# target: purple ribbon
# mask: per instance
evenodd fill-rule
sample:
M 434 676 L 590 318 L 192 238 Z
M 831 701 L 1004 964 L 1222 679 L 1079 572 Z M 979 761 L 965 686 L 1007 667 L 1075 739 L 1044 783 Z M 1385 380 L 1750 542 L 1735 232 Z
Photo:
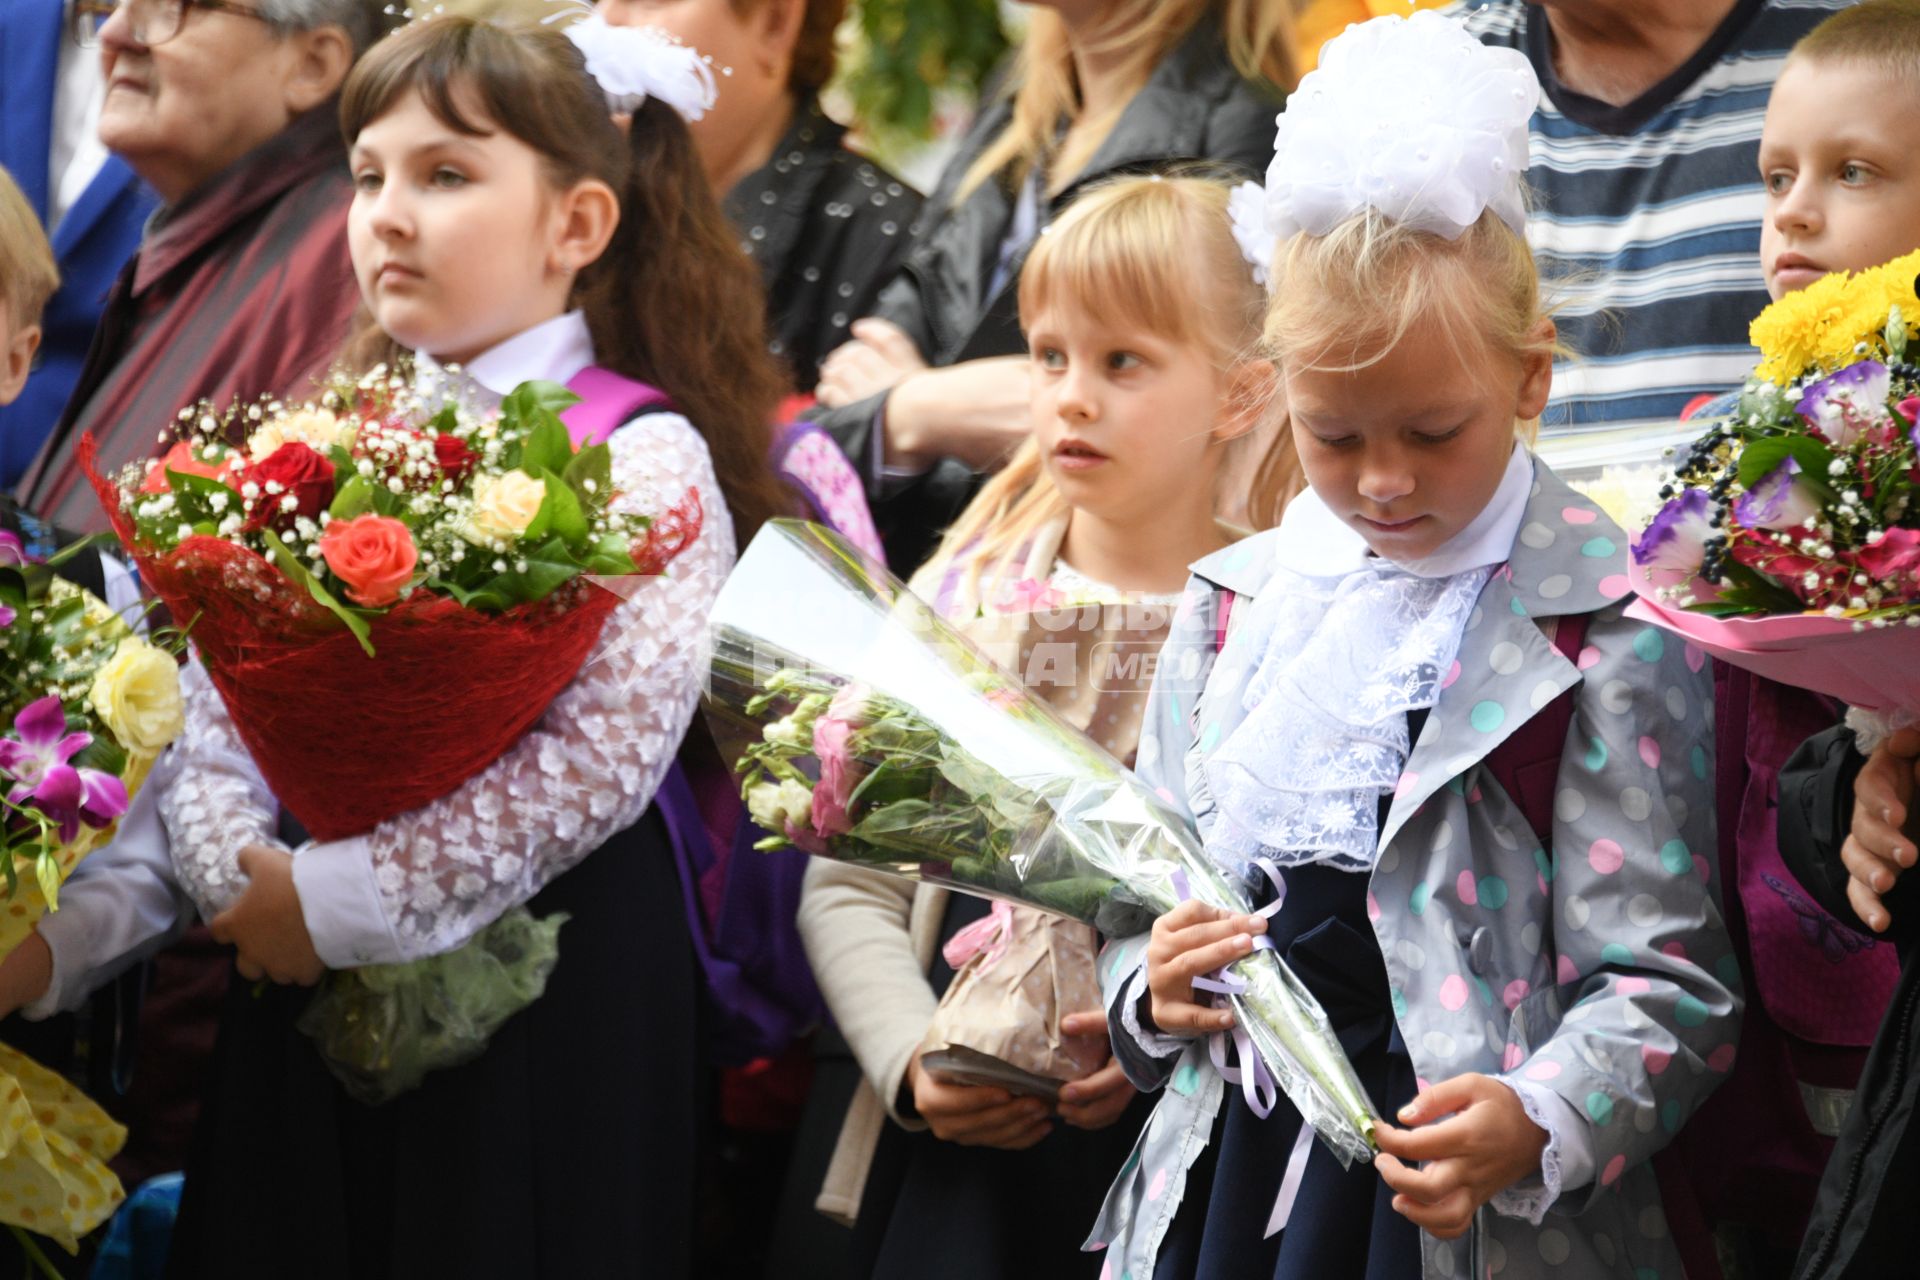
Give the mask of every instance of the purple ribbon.
M 1227 1083 L 1240 1085 L 1247 1104 L 1257 1117 L 1267 1119 L 1279 1099 L 1279 1088 L 1247 1032 L 1237 1021 L 1233 1027 L 1207 1035 L 1209 1054 L 1213 1067 Z M 1212 1008 L 1231 1008 L 1231 997 L 1247 990 L 1247 981 L 1233 974 L 1224 966 L 1192 981 L 1195 990 L 1213 993 Z M 1253 866 L 1264 874 L 1276 892 L 1273 901 L 1252 913 L 1269 919 L 1281 909 L 1285 894 L 1285 882 L 1276 864 L 1270 858 L 1255 858 Z M 1182 902 L 1193 897 L 1189 880 L 1183 870 L 1175 870 L 1169 881 Z M 1277 949 L 1270 936 L 1262 934 L 1252 936 L 1253 950 Z M 1229 1047 L 1241 1065 L 1237 1067 L 1229 1056 Z

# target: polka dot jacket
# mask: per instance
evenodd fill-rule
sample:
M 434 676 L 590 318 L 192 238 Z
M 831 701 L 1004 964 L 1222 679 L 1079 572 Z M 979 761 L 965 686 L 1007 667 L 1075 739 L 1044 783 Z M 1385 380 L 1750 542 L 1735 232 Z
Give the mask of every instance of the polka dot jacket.
M 1719 909 L 1714 847 L 1712 673 L 1701 653 L 1624 615 L 1626 538 L 1617 526 L 1540 464 L 1510 560 L 1484 587 L 1442 691 L 1411 752 L 1385 822 L 1367 899 L 1400 1031 L 1423 1085 L 1471 1071 L 1544 1084 L 1582 1117 L 1594 1176 L 1523 1218 L 1482 1208 L 1469 1234 L 1451 1243 L 1422 1235 L 1425 1277 L 1683 1279 L 1649 1161 L 1731 1068 L 1739 1021 L 1738 969 Z M 1225 1092 L 1204 1045 L 1140 1033 L 1134 1007 L 1147 937 L 1112 942 L 1101 965 L 1117 1054 L 1135 1083 L 1164 1096 L 1106 1202 L 1088 1245 L 1105 1247 L 1110 1280 L 1146 1280 Z M 1269 530 L 1199 562 L 1151 695 L 1136 768 L 1207 835 L 1213 818 L 1199 763 L 1239 723 L 1241 690 L 1209 684 L 1222 591 L 1251 596 L 1271 578 L 1276 532 Z M 1486 766 L 1492 749 L 1569 687 L 1576 702 L 1558 770 L 1550 853 Z M 1574 662 L 1557 653 L 1543 628 L 1550 618 L 1587 614 L 1583 646 Z

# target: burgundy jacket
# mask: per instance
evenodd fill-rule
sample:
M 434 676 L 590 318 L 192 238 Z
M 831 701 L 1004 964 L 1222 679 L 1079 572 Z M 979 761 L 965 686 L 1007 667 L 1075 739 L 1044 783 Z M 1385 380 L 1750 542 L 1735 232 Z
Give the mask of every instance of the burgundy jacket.
M 109 471 L 158 452 L 158 439 L 182 409 L 206 398 L 219 404 L 266 395 L 305 397 L 343 347 L 359 297 L 348 252 L 346 222 L 352 187 L 332 102 L 303 115 L 199 189 L 154 215 L 137 253 L 120 275 L 110 294 L 82 375 L 63 416 L 17 490 L 21 504 L 65 530 L 82 534 L 106 529 L 106 517 L 77 463 L 78 440 L 90 431 L 100 443 L 101 466 Z

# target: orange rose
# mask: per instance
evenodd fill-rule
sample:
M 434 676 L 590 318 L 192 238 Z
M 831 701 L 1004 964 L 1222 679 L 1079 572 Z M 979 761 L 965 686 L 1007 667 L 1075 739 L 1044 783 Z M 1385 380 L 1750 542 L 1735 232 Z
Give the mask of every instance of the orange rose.
M 237 489 L 238 485 L 231 456 L 218 465 L 198 460 L 189 441 L 176 441 L 165 456 L 150 463 L 141 491 L 145 494 L 170 492 L 170 485 L 166 477 L 167 470 L 210 478 Z
M 330 521 L 317 543 L 329 568 L 346 584 L 348 598 L 365 607 L 381 607 L 396 602 L 401 588 L 410 582 L 418 559 L 408 526 L 397 519 L 369 514 L 346 520 Z

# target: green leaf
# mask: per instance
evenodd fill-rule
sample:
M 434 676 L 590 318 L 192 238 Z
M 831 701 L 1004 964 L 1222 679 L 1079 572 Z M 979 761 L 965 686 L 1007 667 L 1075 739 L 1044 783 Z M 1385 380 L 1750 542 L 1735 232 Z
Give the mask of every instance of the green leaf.
M 35 866 L 36 877 L 49 912 L 58 910 L 58 894 L 62 879 L 57 860 L 50 851 L 42 854 L 36 859 Z
M 370 640 L 370 627 L 367 619 L 347 607 L 331 594 L 311 572 L 292 554 L 271 530 L 263 530 L 263 536 L 276 565 L 289 580 L 304 588 L 314 600 L 339 618 L 355 636 L 368 657 L 375 657 L 375 650 Z
M 1803 479 L 1825 490 L 1829 466 L 1834 459 L 1832 449 L 1808 436 L 1761 436 L 1745 444 L 1739 457 L 1738 478 L 1742 488 L 1751 489 L 1790 456 L 1799 463 Z
M 353 475 L 338 490 L 328 511 L 334 519 L 349 520 L 375 510 L 375 487 L 364 477 Z
M 547 471 L 560 476 L 573 459 L 571 436 L 557 417 L 548 413 L 535 422 L 523 443 L 519 467 L 528 474 L 538 476 Z
M 611 464 L 609 448 L 603 443 L 588 446 L 580 450 L 565 467 L 561 477 L 578 497 L 583 507 L 588 510 L 597 510 L 607 503 L 611 490 Z
M 580 499 L 573 488 L 557 474 L 548 471 L 543 477 L 546 493 L 541 510 L 550 517 L 549 527 L 553 535 L 569 547 L 575 547 L 586 541 L 590 532 L 589 523 Z
M 561 384 L 545 380 L 531 380 L 519 384 L 502 401 L 502 418 L 508 421 L 530 424 L 542 415 L 555 416 L 579 402 L 581 398 Z
M 550 539 L 536 548 L 522 550 L 509 561 L 514 565 L 507 573 L 499 575 L 475 594 L 477 600 L 490 589 L 511 604 L 529 603 L 543 599 L 581 572 L 564 545 L 556 539 Z M 526 566 L 524 570 L 517 567 L 521 562 Z
M 230 487 L 209 477 L 168 470 L 166 475 L 175 499 L 177 518 L 169 523 L 217 524 L 228 515 L 239 513 L 244 509 L 240 495 Z M 225 499 L 224 503 L 215 502 L 222 495 Z

